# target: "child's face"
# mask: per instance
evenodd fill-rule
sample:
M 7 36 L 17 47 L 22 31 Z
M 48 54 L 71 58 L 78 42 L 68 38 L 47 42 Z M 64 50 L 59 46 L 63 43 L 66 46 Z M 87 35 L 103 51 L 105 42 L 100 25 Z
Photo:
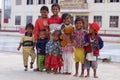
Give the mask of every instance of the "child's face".
M 93 33 L 91 34 L 95 33 L 95 31 L 92 27 L 89 27 L 89 33 Z
M 68 24 L 72 23 L 71 22 L 71 18 L 69 16 L 65 17 L 65 19 L 63 21 L 63 23 Z
M 53 16 L 54 15 L 58 15 L 59 11 L 60 11 L 58 7 L 54 6 L 52 9 Z
M 39 34 L 39 38 L 42 39 L 44 39 L 46 36 L 45 32 L 40 32 Z
M 53 35 L 53 41 L 58 41 L 59 40 L 59 36 L 57 35 Z
M 46 18 L 48 17 L 48 14 L 49 12 L 45 10 L 43 10 L 39 13 L 41 13 L 41 17 Z
M 31 34 L 33 31 L 34 30 L 30 27 L 26 29 L 26 32 L 29 34 Z
M 82 21 L 77 21 L 75 25 L 77 30 L 80 30 L 83 26 L 83 25 Z

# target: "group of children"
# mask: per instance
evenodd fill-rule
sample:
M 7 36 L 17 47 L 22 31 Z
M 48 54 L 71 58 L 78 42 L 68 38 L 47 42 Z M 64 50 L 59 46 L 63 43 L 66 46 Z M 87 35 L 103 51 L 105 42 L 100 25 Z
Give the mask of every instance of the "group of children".
M 99 48 L 100 50 L 103 46 L 103 42 L 101 38 L 98 34 L 100 27 L 97 23 L 93 22 L 94 23 L 89 24 L 89 31 L 88 31 L 84 29 L 85 25 L 84 21 L 83 19 L 79 17 L 75 19 L 74 23 L 75 27 L 73 27 L 71 15 L 68 13 L 63 13 L 61 17 L 58 15 L 60 11 L 60 6 L 57 4 L 53 4 L 51 8 L 53 14 L 49 19 L 48 16 L 49 11 L 48 7 L 44 6 L 40 9 L 41 17 L 42 18 L 37 19 L 35 25 L 35 27 L 30 23 L 26 25 L 26 32 L 24 36 L 22 38 L 19 46 L 18 49 L 19 51 L 21 46 L 23 47 L 23 58 L 25 70 L 26 72 L 28 68 L 28 57 L 31 56 L 31 59 L 30 68 L 33 68 L 33 64 L 35 60 L 36 55 L 34 49 L 35 45 L 36 46 L 37 54 L 37 68 L 33 70 L 36 71 L 41 71 L 45 70 L 49 73 L 51 73 L 51 72 L 55 74 L 59 73 L 68 74 L 68 75 L 72 73 L 72 68 L 74 60 L 75 62 L 75 72 L 74 76 L 78 76 L 79 64 L 80 61 L 81 65 L 81 73 L 80 77 L 83 77 L 84 75 L 84 69 L 87 69 L 87 75 L 84 77 L 88 77 L 90 76 L 89 69 L 90 71 L 90 67 L 92 67 L 94 72 L 94 78 L 97 78 L 96 72 L 97 66 L 97 59 L 99 55 Z M 34 37 L 33 35 L 34 32 Z

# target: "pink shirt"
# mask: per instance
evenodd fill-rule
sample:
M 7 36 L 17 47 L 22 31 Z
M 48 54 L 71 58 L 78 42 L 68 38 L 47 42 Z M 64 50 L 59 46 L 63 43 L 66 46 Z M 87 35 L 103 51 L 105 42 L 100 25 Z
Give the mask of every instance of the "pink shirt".
M 76 30 L 72 33 L 72 37 L 73 41 L 77 42 L 76 43 L 75 47 L 78 48 L 83 48 L 84 40 L 85 34 L 88 33 L 84 30 L 79 30 L 81 31 Z

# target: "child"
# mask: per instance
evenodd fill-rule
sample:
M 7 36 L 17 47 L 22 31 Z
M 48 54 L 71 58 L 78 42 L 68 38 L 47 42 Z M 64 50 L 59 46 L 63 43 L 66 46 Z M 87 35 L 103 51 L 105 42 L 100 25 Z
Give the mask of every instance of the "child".
M 52 67 L 54 71 L 54 75 L 55 73 L 56 75 L 58 68 L 62 66 L 62 62 L 61 49 L 59 41 L 60 31 L 56 30 L 52 33 L 52 38 L 46 45 L 46 66 L 48 69 L 48 74 L 50 71 Z
M 39 38 L 37 40 L 36 49 L 37 47 L 38 59 L 38 69 L 39 71 L 43 71 L 45 68 L 46 70 L 45 65 L 45 56 L 46 56 L 45 52 L 45 48 L 47 41 L 48 43 L 48 38 L 46 38 L 46 34 L 45 29 L 41 30 L 39 32 Z
M 28 58 L 30 55 L 31 59 L 30 68 L 33 68 L 33 64 L 35 60 L 36 55 L 35 55 L 34 51 L 34 47 L 35 41 L 33 35 L 32 35 L 34 27 L 33 26 L 30 22 L 28 25 L 27 23 L 25 30 L 26 28 L 26 31 L 25 36 L 22 37 L 18 48 L 16 49 L 19 50 L 20 50 L 21 46 L 24 48 L 22 48 L 23 50 L 22 49 L 23 57 L 24 67 L 25 67 L 24 71 L 27 71 L 28 69 Z
M 89 28 L 89 32 L 90 33 L 86 34 L 85 39 L 86 53 L 86 58 L 84 66 L 85 69 L 87 69 L 87 75 L 84 77 L 89 77 L 90 75 L 90 67 L 94 68 L 93 69 L 94 74 L 94 78 L 98 78 L 98 76 L 96 74 L 97 64 L 98 66 L 97 62 L 97 58 L 99 54 L 99 50 L 103 47 L 103 42 L 101 38 L 98 34 L 98 32 L 100 28 L 98 24 L 94 22 L 88 25 L 91 26 Z
M 64 13 L 63 15 L 62 13 L 61 21 L 62 19 L 62 23 L 59 27 L 60 31 L 61 30 L 65 27 L 70 26 L 72 26 L 71 21 L 72 23 L 72 19 L 70 14 L 66 13 Z
M 87 32 L 83 29 L 85 24 L 84 25 L 84 20 L 82 18 L 78 17 L 77 19 L 76 17 L 75 24 L 76 30 L 74 30 L 74 32 L 72 34 L 72 38 L 75 44 L 74 54 L 75 58 L 75 67 L 76 71 L 74 75 L 74 76 L 78 76 L 79 62 L 82 64 L 81 67 L 81 73 L 80 77 L 83 77 L 84 75 L 84 67 L 83 69 L 84 65 L 84 55 L 85 57 L 84 51 L 84 47 L 83 49 L 84 45 L 83 43 L 84 41 L 84 37 L 86 33 Z
M 46 30 L 46 34 L 49 36 L 48 32 L 49 34 L 48 26 L 48 22 L 47 24 L 48 20 L 48 16 L 49 10 L 47 6 L 42 6 L 40 10 L 41 16 L 41 17 L 36 20 L 35 24 L 34 35 L 36 43 L 39 36 L 39 31 L 45 29 Z M 33 70 L 35 71 L 39 71 L 38 64 L 38 56 L 40 55 L 37 55 L 37 68 Z
M 53 14 L 48 20 L 48 22 L 51 34 L 54 30 L 57 30 L 57 28 L 59 25 L 60 23 L 61 25 L 61 19 L 59 15 L 58 15 L 60 11 L 60 7 L 59 4 L 56 4 L 56 3 L 51 6 L 51 10 Z
M 73 42 L 71 37 L 71 33 L 72 33 L 74 29 L 72 26 L 69 26 L 65 27 L 62 29 L 63 33 L 60 37 L 60 38 L 62 41 L 61 42 L 62 50 L 63 54 L 62 52 L 63 62 L 63 74 L 65 74 L 69 75 L 73 72 L 72 71 L 73 66 L 72 68 L 73 63 L 72 65 L 73 61 Z
M 41 17 L 37 19 L 35 23 L 35 27 L 34 32 L 35 40 L 37 40 L 39 36 L 39 30 L 46 29 L 46 33 L 48 33 L 48 26 L 47 28 L 48 24 L 47 21 L 48 23 L 48 16 L 49 10 L 47 6 L 42 6 L 40 10 L 41 16 Z

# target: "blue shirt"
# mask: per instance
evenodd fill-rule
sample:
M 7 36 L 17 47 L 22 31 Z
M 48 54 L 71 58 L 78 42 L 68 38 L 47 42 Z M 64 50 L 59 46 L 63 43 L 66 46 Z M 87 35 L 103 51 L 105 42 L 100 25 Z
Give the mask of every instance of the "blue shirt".
M 46 44 L 46 53 L 49 53 L 51 55 L 57 55 L 62 53 L 60 43 L 59 41 L 54 42 L 52 39 Z
M 48 41 L 48 39 L 46 38 L 44 39 L 38 39 L 37 42 L 36 46 L 38 54 L 43 55 L 45 55 L 45 48 Z M 39 51 L 38 48 L 42 49 Z

